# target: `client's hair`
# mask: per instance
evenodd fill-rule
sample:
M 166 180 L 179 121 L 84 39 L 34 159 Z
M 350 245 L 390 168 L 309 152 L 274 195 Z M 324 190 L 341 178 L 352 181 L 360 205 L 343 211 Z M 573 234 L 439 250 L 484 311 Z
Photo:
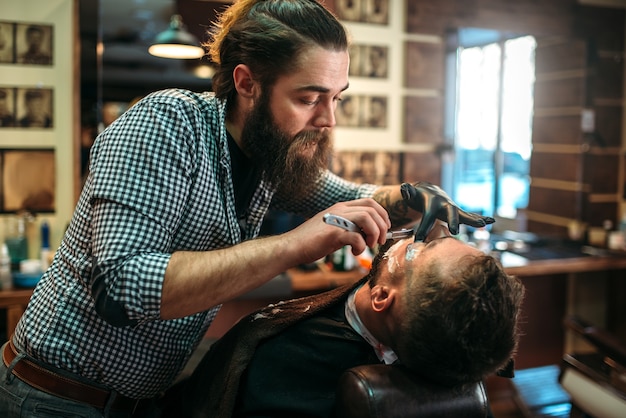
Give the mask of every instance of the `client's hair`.
M 444 272 L 452 277 L 443 277 L 443 263 L 431 263 L 427 274 L 417 277 L 411 269 L 400 273 L 406 274 L 406 292 L 404 296 L 405 316 L 396 349 L 400 362 L 426 378 L 448 386 L 476 382 L 503 368 L 515 353 L 519 338 L 518 320 L 524 292 L 523 286 L 517 278 L 506 274 L 498 261 L 487 254 L 463 258 L 458 266 L 446 267 Z

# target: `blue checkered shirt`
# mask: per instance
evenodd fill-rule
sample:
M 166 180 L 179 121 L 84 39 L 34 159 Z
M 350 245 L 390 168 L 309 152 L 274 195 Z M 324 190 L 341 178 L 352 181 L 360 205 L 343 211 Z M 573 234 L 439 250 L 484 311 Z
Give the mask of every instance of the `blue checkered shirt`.
M 374 186 L 349 183 L 328 172 L 322 177 L 319 192 L 300 202 L 272 201 L 273 188 L 261 181 L 253 195 L 244 231 L 237 220 L 225 123 L 226 105 L 209 93 L 199 94 L 183 90 L 167 90 L 150 94 L 111 124 L 95 141 L 90 158 L 90 171 L 68 229 L 49 269 L 41 279 L 16 330 L 14 339 L 19 349 L 44 362 L 78 374 L 133 398 L 152 398 L 168 387 L 180 372 L 217 313 L 219 307 L 187 317 L 173 320 L 160 320 L 161 294 L 165 269 L 172 253 L 179 250 L 203 251 L 227 247 L 257 236 L 263 218 L 270 205 L 306 216 L 321 211 L 336 202 L 373 195 Z

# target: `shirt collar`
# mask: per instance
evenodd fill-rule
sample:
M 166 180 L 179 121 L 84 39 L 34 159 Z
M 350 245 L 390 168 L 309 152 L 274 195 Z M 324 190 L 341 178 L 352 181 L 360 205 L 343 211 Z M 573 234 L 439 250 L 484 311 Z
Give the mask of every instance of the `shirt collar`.
M 348 322 L 351 327 L 373 347 L 376 354 L 380 361 L 384 362 L 386 364 L 391 364 L 397 361 L 398 358 L 395 352 L 390 348 L 379 342 L 371 333 L 362 322 L 356 309 L 355 302 L 355 298 L 356 292 L 364 285 L 361 285 L 351 292 L 345 303 L 345 314 Z

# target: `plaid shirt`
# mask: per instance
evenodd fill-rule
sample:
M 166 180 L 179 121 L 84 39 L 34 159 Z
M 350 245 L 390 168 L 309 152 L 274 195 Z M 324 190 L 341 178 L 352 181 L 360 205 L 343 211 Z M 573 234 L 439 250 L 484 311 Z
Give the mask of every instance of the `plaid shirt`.
M 372 195 L 375 186 L 349 183 L 328 172 L 322 177 L 319 192 L 300 202 L 272 202 L 273 188 L 261 181 L 253 196 L 243 233 L 236 216 L 225 120 L 226 105 L 209 93 L 198 94 L 183 90 L 167 90 L 150 95 L 131 108 L 97 138 L 91 151 L 90 172 L 70 224 L 52 264 L 35 289 L 32 299 L 15 332 L 14 340 L 19 349 L 44 362 L 78 374 L 133 398 L 153 397 L 168 387 L 180 372 L 217 313 L 219 307 L 187 317 L 173 320 L 160 320 L 160 305 L 164 273 L 171 254 L 179 250 L 203 251 L 227 247 L 257 236 L 264 216 L 271 203 L 277 207 L 307 216 L 321 211 L 336 202 Z

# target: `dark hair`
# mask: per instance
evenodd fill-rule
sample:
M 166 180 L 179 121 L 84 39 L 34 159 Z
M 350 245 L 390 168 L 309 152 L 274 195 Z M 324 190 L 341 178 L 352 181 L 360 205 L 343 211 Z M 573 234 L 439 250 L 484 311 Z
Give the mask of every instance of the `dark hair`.
M 396 350 L 401 362 L 418 373 L 441 384 L 449 386 L 469 383 L 481 380 L 488 375 L 504 368 L 515 352 L 519 339 L 518 318 L 524 291 L 523 285 L 517 278 L 507 275 L 497 260 L 487 254 L 469 258 L 469 263 L 453 269 L 454 277 L 442 277 L 442 272 L 433 264 L 428 274 L 416 278 L 408 271 L 405 301 L 406 312 Z
M 264 88 L 271 86 L 279 76 L 293 71 L 299 64 L 299 57 L 304 50 L 316 45 L 329 50 L 341 51 L 348 49 L 348 39 L 345 29 L 332 13 L 315 0 L 242 0 L 236 2 L 221 14 L 212 32 L 212 41 L 206 44 L 212 61 L 218 66 L 212 80 L 213 90 L 218 98 L 233 100 L 236 94 L 232 76 L 234 68 L 240 64 L 247 64 Z
M 32 25 L 28 27 L 27 26 L 26 33 L 27 36 L 36 33 L 42 34 L 44 33 L 43 28 L 39 26 Z
M 38 90 L 27 90 L 24 96 L 26 101 L 32 101 L 30 100 L 40 99 L 44 97 L 42 92 Z

